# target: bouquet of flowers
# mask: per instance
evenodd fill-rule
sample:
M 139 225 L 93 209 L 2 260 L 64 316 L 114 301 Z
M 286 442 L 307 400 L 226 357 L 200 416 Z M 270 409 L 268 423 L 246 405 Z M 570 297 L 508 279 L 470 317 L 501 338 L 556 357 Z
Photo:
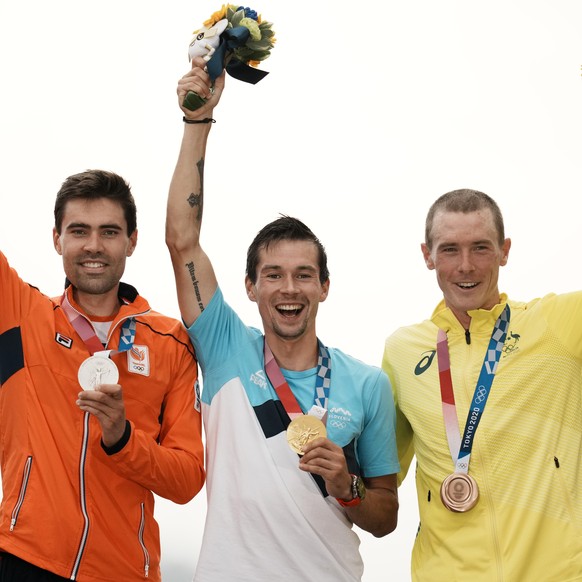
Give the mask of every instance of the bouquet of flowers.
M 213 81 L 226 69 L 227 73 L 236 79 L 255 84 L 269 73 L 256 68 L 260 62 L 268 58 L 275 43 L 275 35 L 270 22 L 263 21 L 255 11 L 247 7 L 225 4 L 206 21 L 201 29 L 194 31 L 194 36 L 188 51 L 189 59 L 200 56 L 206 60 L 208 74 Z M 193 92 L 188 92 L 183 104 L 187 109 L 196 110 L 207 101 Z

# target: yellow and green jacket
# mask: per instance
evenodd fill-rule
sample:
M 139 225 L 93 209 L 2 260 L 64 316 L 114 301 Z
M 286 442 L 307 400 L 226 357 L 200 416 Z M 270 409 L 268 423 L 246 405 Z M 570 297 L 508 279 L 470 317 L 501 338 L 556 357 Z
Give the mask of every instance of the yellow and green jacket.
M 511 318 L 499 365 L 473 444 L 468 473 L 478 482 L 480 496 L 477 505 L 468 512 L 454 513 L 445 508 L 440 498 L 440 484 L 454 469 L 444 427 L 436 353 L 437 329 L 447 331 L 454 392 L 460 432 L 464 427 L 494 323 L 508 301 L 505 294 L 492 310 L 474 310 L 468 333 L 442 301 L 428 321 L 396 330 L 387 340 L 382 364 L 392 383 L 397 413 L 397 440 L 401 470 L 399 484 L 404 479 L 412 461 L 416 456 L 416 481 L 420 524 L 412 555 L 412 577 L 415 582 L 571 582 L 582 579 L 582 291 L 559 295 L 551 294 L 527 303 L 510 302 Z

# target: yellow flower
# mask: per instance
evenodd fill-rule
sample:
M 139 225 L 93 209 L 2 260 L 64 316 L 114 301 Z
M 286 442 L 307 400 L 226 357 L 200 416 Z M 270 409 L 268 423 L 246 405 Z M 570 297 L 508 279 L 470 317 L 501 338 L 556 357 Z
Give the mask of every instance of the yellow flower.
M 203 23 L 204 27 L 210 28 L 219 21 L 226 18 L 227 10 L 229 5 L 225 4 L 227 5 L 223 5 L 221 9 L 213 13 L 210 18 Z

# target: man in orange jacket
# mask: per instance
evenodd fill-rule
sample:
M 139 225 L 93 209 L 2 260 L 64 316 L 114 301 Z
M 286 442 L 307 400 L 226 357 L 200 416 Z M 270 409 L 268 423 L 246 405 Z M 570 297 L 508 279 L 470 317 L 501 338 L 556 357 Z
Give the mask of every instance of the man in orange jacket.
M 57 195 L 53 236 L 55 249 L 62 256 L 67 283 L 63 296 L 51 299 L 21 280 L 0 252 L 0 457 L 3 493 L 0 509 L 0 579 L 5 582 L 75 580 L 82 582 L 161 581 L 159 528 L 153 516 L 154 493 L 178 503 L 187 503 L 201 489 L 205 478 L 195 354 L 181 322 L 155 312 L 133 287 L 121 282 L 126 260 L 133 253 L 137 240 L 135 204 L 127 182 L 115 174 L 94 169 L 67 178 Z

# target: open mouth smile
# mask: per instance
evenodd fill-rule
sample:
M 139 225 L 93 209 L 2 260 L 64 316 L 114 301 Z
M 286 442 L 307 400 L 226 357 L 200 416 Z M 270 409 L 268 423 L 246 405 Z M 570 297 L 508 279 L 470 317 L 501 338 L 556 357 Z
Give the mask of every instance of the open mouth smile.
M 290 318 L 299 315 L 303 309 L 303 306 L 299 304 L 287 304 L 283 305 L 278 305 L 276 308 L 278 312 L 284 317 Z

